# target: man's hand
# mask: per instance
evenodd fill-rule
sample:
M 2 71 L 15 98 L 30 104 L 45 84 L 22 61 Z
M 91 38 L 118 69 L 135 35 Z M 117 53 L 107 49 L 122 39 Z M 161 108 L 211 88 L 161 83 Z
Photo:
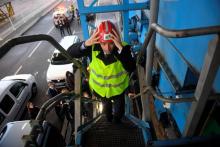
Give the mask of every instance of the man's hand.
M 111 39 L 112 39 L 116 47 L 120 50 L 122 50 L 123 47 L 121 41 L 120 37 L 117 32 L 113 29 L 112 28 L 113 33 L 109 34 L 111 35 Z
M 89 46 L 93 46 L 91 45 L 95 44 L 99 43 L 99 34 L 98 36 L 99 32 L 97 28 L 95 31 L 89 39 L 85 41 L 85 45 L 86 47 Z

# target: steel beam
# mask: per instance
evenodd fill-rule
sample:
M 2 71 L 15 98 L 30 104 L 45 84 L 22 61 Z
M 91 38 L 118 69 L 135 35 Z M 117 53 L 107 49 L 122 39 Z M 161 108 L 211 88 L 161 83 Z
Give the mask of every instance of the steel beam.
M 77 132 L 79 125 L 80 127 L 82 123 L 81 112 L 81 98 L 78 99 L 74 101 L 75 109 L 75 140 L 77 143 Z M 75 85 L 74 90 L 76 94 L 80 94 L 81 92 L 81 77 L 82 73 L 80 69 L 78 68 L 75 73 L 74 76 L 78 78 L 75 78 Z
M 142 108 L 143 109 L 142 112 L 142 120 L 145 121 L 150 121 L 150 113 L 149 106 L 149 102 L 147 98 L 147 94 L 146 93 L 142 93 L 144 94 L 141 94 L 141 98 Z M 140 91 L 143 91 L 146 86 L 146 80 L 144 68 L 140 65 L 137 66 L 138 76 L 140 88 Z
M 128 11 L 133 10 L 138 10 L 145 9 L 149 8 L 149 6 L 147 2 L 141 3 L 134 3 L 130 4 L 127 0 L 123 0 L 123 4 L 116 5 L 100 6 L 94 6 L 94 5 L 96 2 L 96 0 L 93 1 L 89 7 L 85 7 L 84 4 L 85 3 L 81 0 L 77 0 L 80 15 L 81 27 L 82 27 L 84 40 L 88 39 L 89 37 L 88 23 L 86 21 L 86 16 L 87 14 L 96 13 L 101 13 L 114 12 L 123 11 L 123 40 L 127 42 L 129 41 L 128 32 Z
M 128 42 L 126 43 L 130 43 L 129 40 L 129 34 L 128 36 L 129 32 L 129 14 L 127 9 L 125 12 L 124 10 L 122 14 L 123 18 L 123 41 Z M 123 5 L 128 5 L 129 3 L 129 1 L 125 0 L 123 0 Z
M 120 11 L 124 11 L 139 10 L 146 9 L 148 8 L 148 4 L 146 3 L 131 3 L 133 4 L 128 4 L 114 5 L 102 6 L 86 7 L 82 7 L 82 9 L 80 11 L 81 14 L 98 13 L 115 12 Z M 77 0 L 78 2 L 78 6 L 80 1 L 81 4 L 82 3 L 84 2 L 81 0 Z
M 81 12 L 83 11 L 81 10 L 85 9 L 84 2 L 81 0 L 77 0 L 79 10 L 78 8 L 78 10 L 80 14 L 80 22 L 83 32 L 83 36 L 84 40 L 88 39 L 89 37 L 88 22 L 87 24 L 86 18 L 86 14 Z
M 200 75 L 198 83 L 196 88 L 195 95 L 197 102 L 193 102 L 190 109 L 188 117 L 186 122 L 185 129 L 183 135 L 186 136 L 193 136 L 197 127 L 198 124 L 201 117 L 206 104 L 213 86 L 213 83 L 215 79 L 218 68 L 219 70 L 220 59 L 219 61 L 220 53 L 220 41 L 219 34 L 210 44 L 204 62 Z
M 153 60 L 154 50 L 155 46 L 156 34 L 154 33 L 149 43 L 149 46 L 145 49 L 147 49 L 146 54 L 146 87 L 151 86 L 152 75 L 153 65 Z M 151 0 L 150 11 L 150 24 L 155 23 L 157 22 L 159 7 L 159 0 Z M 146 94 L 147 96 L 145 100 L 146 101 L 145 103 L 147 104 L 147 108 L 149 109 L 149 102 L 147 98 L 149 98 L 149 93 Z M 149 121 L 150 121 L 150 114 L 149 114 L 145 116 L 144 120 Z M 146 110 L 148 111 L 150 110 Z

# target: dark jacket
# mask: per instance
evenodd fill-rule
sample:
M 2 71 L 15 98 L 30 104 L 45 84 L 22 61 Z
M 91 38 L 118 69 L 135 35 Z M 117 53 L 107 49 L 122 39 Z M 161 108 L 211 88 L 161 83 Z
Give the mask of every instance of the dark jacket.
M 28 108 L 28 112 L 30 120 L 31 119 L 35 119 L 38 114 L 38 113 L 40 109 L 39 107 L 35 106 L 32 108 Z
M 66 73 L 66 82 L 67 86 L 70 91 L 74 90 L 74 89 L 75 84 L 74 86 L 75 82 L 74 79 L 75 81 L 74 74 L 68 71 Z
M 135 62 L 134 58 L 131 53 L 131 50 L 129 45 L 124 46 L 120 54 L 118 52 L 116 46 L 113 50 L 112 54 L 106 57 L 103 52 L 101 46 L 98 44 L 96 44 L 94 48 L 96 50 L 101 51 L 99 55 L 97 55 L 97 59 L 98 57 L 101 61 L 102 60 L 105 65 L 108 65 L 115 62 L 116 61 L 115 57 L 120 61 L 127 72 L 128 71 L 130 74 L 135 68 Z M 73 44 L 73 45 L 69 47 L 67 51 L 71 56 L 75 58 L 79 58 L 84 56 L 88 56 L 90 59 L 90 63 L 92 59 L 92 57 L 91 59 L 92 51 L 92 46 L 86 47 L 86 49 L 81 50 L 82 43 L 84 43 L 85 42 L 81 42 L 79 43 Z
M 48 94 L 49 98 L 53 98 L 54 96 L 58 95 L 58 94 L 57 90 L 53 89 L 49 87 L 47 92 L 47 96 Z

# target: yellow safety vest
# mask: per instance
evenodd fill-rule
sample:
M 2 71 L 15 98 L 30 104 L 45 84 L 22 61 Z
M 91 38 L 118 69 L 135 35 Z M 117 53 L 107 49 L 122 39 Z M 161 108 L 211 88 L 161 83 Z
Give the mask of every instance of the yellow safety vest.
M 129 84 L 129 77 L 128 73 L 124 68 L 121 62 L 120 62 L 116 57 L 117 61 L 109 65 L 105 65 L 102 60 L 101 60 L 96 57 L 100 52 L 101 51 L 94 51 L 94 44 L 92 47 L 92 61 L 89 66 L 90 72 L 89 84 L 92 89 L 93 90 L 98 94 L 103 97 L 110 98 L 110 97 L 122 94 Z M 122 42 L 123 46 L 127 44 L 126 43 Z

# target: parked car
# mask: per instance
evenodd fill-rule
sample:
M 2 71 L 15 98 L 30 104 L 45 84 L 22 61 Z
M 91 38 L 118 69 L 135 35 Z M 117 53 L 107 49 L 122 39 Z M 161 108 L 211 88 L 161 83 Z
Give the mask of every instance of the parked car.
M 68 71 L 72 73 L 73 73 L 73 63 L 72 63 L 65 58 L 59 50 L 55 49 L 50 60 L 50 63 L 47 72 L 47 78 L 46 76 L 47 82 L 51 82 L 55 83 L 56 88 L 57 87 L 61 87 L 65 86 L 65 85 L 66 72 Z M 72 36 L 66 36 L 60 41 L 60 45 L 66 50 L 73 44 L 78 42 L 80 41 L 79 37 L 75 35 L 70 35 Z
M 27 102 L 29 101 L 31 97 L 34 97 L 37 93 L 37 86 L 36 81 L 34 76 L 30 74 L 19 74 L 21 75 L 16 75 L 8 76 L 0 80 L 0 132 L 2 128 L 6 123 L 16 120 L 20 120 L 23 113 L 24 113 Z
M 33 146 L 42 147 L 65 147 L 66 145 L 65 141 L 57 128 L 45 121 L 44 120 L 41 126 L 39 123 L 39 125 L 35 122 L 30 120 L 26 120 L 24 121 L 17 121 L 8 123 L 3 129 L 0 133 L 0 146 L 3 147 L 29 147 Z M 42 131 L 39 131 L 39 127 L 40 129 Z

